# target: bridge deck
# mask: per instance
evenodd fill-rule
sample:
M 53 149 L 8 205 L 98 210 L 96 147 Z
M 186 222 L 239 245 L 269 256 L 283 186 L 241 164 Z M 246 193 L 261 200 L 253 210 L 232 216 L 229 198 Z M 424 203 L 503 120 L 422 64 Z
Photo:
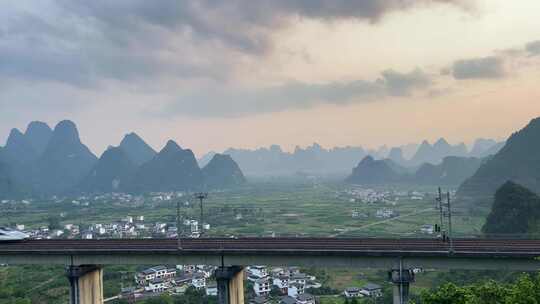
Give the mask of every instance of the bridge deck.
M 184 263 L 217 264 L 222 263 L 242 265 L 257 264 L 316 264 L 320 263 L 329 265 L 376 264 L 375 259 L 386 259 L 383 263 L 393 262 L 398 258 L 405 258 L 416 263 L 431 261 L 432 265 L 446 264 L 450 260 L 479 264 L 488 261 L 499 263 L 502 258 L 508 264 L 526 261 L 526 269 L 540 267 L 540 240 L 510 239 L 454 239 L 453 244 L 453 251 L 449 252 L 449 243 L 436 239 L 320 238 L 242 238 L 236 239 L 203 238 L 199 239 L 182 239 L 182 249 L 178 250 L 176 239 L 115 239 L 93 240 L 29 240 L 17 242 L 0 242 L 0 262 L 21 264 L 26 263 L 82 264 L 86 263 L 109 264 L 133 264 L 161 260 L 165 263 Z

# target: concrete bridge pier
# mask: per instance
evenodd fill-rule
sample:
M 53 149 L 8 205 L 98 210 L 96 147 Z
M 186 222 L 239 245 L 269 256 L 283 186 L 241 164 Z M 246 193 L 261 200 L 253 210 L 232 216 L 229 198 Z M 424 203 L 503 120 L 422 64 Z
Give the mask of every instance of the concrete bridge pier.
M 397 269 L 392 269 L 389 273 L 389 280 L 394 283 L 393 296 L 393 304 L 404 304 L 408 303 L 409 297 L 409 291 L 410 283 L 414 282 L 414 273 L 412 269 L 404 269 L 401 267 Z
M 83 265 L 79 266 L 68 266 L 66 269 L 66 275 L 70 284 L 70 304 L 103 304 L 103 273 L 102 268 L 96 265 Z
M 244 280 L 244 272 L 243 267 L 239 266 L 230 266 L 226 267 L 222 266 L 215 270 L 215 277 L 217 282 L 218 292 L 218 304 L 244 304 L 244 288 L 243 284 Z

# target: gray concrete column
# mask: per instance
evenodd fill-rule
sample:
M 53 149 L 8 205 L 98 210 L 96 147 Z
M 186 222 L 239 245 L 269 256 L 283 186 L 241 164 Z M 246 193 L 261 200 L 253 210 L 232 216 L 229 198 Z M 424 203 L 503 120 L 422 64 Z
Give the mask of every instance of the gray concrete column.
M 79 266 L 70 266 L 66 268 L 66 275 L 70 284 L 70 304 L 103 304 L 103 273 L 101 267 L 94 265 L 83 265 Z
M 215 277 L 217 282 L 218 292 L 218 304 L 244 304 L 244 274 L 243 267 L 239 266 L 230 266 L 228 267 L 220 267 L 214 271 Z
M 400 268 L 396 269 L 392 269 L 389 273 L 389 280 L 394 283 L 393 294 L 393 304 L 404 304 L 408 303 L 409 297 L 409 291 L 410 283 L 414 281 L 414 273 L 411 269 L 407 269 Z

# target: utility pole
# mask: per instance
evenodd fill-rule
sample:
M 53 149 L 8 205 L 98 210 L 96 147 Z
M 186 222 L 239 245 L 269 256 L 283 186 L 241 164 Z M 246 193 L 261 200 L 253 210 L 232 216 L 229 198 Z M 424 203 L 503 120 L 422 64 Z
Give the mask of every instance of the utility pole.
M 204 233 L 204 226 L 203 222 L 204 218 L 203 207 L 203 200 L 207 198 L 208 197 L 208 193 L 200 192 L 194 194 L 195 198 L 198 198 L 200 202 L 200 225 L 201 229 L 200 233 L 201 237 Z

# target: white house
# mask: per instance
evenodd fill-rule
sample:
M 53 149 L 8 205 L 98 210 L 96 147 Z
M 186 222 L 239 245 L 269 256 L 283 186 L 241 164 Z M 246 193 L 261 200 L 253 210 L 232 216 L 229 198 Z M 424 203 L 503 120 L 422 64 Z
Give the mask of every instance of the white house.
M 306 284 L 307 276 L 303 273 L 298 272 L 298 273 L 293 274 L 290 278 L 290 282 L 298 283 L 299 284 L 304 285 Z
M 313 295 L 306 293 L 302 293 L 304 294 L 299 294 L 296 299 L 296 303 L 299 304 L 315 304 L 315 298 Z
M 395 212 L 393 210 L 387 209 L 380 209 L 376 211 L 376 215 L 374 215 L 378 218 L 390 218 L 395 216 Z
M 253 277 L 260 278 L 264 278 L 268 276 L 267 266 L 251 266 L 247 268 L 248 275 L 249 275 Z
M 380 285 L 371 283 L 368 283 L 362 287 L 361 292 L 363 294 L 370 297 L 381 297 L 382 295 L 382 288 Z
M 425 234 L 433 234 L 434 232 L 434 226 L 429 224 L 426 224 L 421 227 L 420 231 Z
M 291 283 L 288 288 L 287 290 L 287 294 L 292 297 L 295 298 L 299 295 L 304 293 L 304 285 L 302 284 L 295 283 Z
M 140 285 L 144 285 L 147 282 L 149 282 L 155 279 L 162 279 L 165 281 L 169 281 L 176 276 L 176 269 L 172 268 L 168 268 L 165 266 L 161 265 L 159 266 L 151 267 L 137 274 L 135 278 L 136 282 Z
M 254 282 L 253 289 L 256 295 L 259 296 L 264 296 L 269 294 L 271 289 L 271 286 L 269 281 L 268 278 L 259 278 L 261 279 L 256 279 Z
M 206 287 L 206 279 L 203 274 L 197 273 L 195 273 L 192 278 L 192 282 L 191 283 L 194 288 L 198 289 L 202 289 Z
M 173 281 L 172 281 L 174 285 L 179 286 L 187 286 L 191 284 L 193 278 L 193 274 L 189 273 L 183 273 L 182 275 L 175 277 Z
M 196 270 L 196 266 L 195 265 L 177 265 L 177 267 L 178 269 L 178 266 L 181 266 L 183 271 L 188 273 L 192 273 Z
M 285 275 L 280 275 L 278 276 L 273 278 L 273 285 L 277 286 L 283 293 L 286 293 L 289 285 L 289 276 Z
M 152 292 L 162 292 L 169 288 L 170 286 L 164 279 L 160 278 L 156 278 L 148 282 L 150 283 L 145 287 L 145 291 Z
M 206 287 L 206 295 L 209 296 L 216 296 L 218 295 L 218 291 L 217 286 L 216 284 L 213 284 Z
M 364 296 L 361 292 L 360 288 L 356 287 L 349 287 L 345 289 L 344 292 L 345 297 L 349 298 L 362 297 Z
M 84 234 L 83 232 L 82 239 L 93 239 L 94 237 L 93 233 L 91 232 L 85 232 Z
M 198 221 L 192 220 L 190 224 L 190 229 L 192 233 L 198 232 L 199 228 L 198 230 Z
M 211 277 L 215 269 L 215 267 L 207 265 L 197 265 L 196 268 L 198 273 L 200 273 L 204 275 L 207 279 Z

